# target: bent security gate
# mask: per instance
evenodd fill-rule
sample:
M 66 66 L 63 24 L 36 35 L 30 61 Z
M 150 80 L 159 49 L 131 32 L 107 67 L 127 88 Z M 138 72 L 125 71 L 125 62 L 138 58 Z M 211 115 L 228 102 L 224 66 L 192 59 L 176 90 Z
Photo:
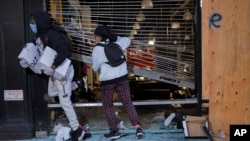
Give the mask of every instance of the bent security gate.
M 94 29 L 100 24 L 106 24 L 114 30 L 118 35 L 130 37 L 131 41 L 131 45 L 126 51 L 129 72 L 134 75 L 146 77 L 155 80 L 191 89 L 195 89 L 195 37 L 195 0 L 154 0 L 150 1 L 146 0 L 138 1 L 110 0 L 112 1 L 70 0 L 50 0 L 45 3 L 47 11 L 51 14 L 54 24 L 58 24 L 64 28 L 69 34 L 73 42 L 73 54 L 71 59 L 85 62 L 91 64 L 91 59 L 92 49 L 95 44 L 93 33 Z M 198 103 L 196 98 L 182 100 L 161 102 L 157 101 L 147 101 L 143 104 L 158 104 L 187 103 Z M 100 106 L 100 104 L 92 103 L 80 103 L 80 105 L 75 103 L 75 106 Z M 134 102 L 135 105 L 141 105 L 142 103 L 138 103 Z M 52 104 L 48 106 L 56 107 L 57 106 Z M 118 103 L 114 105 L 120 105 Z

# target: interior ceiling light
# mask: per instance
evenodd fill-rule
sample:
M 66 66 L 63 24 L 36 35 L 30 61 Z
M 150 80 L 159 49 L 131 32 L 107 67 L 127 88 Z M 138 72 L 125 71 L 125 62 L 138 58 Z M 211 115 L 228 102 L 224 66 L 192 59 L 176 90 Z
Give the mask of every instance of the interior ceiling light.
M 141 28 L 139 22 L 135 22 L 133 25 L 133 29 L 140 29 Z
M 148 44 L 153 45 L 154 45 L 156 40 L 157 39 L 153 38 L 149 40 L 148 43 Z
M 137 35 L 137 31 L 135 30 L 131 30 L 130 35 Z
M 153 40 L 149 40 L 148 43 L 150 45 L 154 45 L 155 41 Z
M 185 35 L 184 40 L 190 40 L 190 36 L 189 35 Z
M 151 33 L 148 34 L 148 36 L 153 38 L 155 35 L 155 31 L 153 30 L 149 30 L 147 31 Z M 155 39 L 154 38 L 154 40 L 155 40 Z
M 79 0 L 68 0 L 68 1 L 70 5 L 70 6 L 75 7 L 79 9 L 81 9 L 80 5 L 81 7 Z
M 171 27 L 172 29 L 176 29 L 180 28 L 180 23 L 178 22 L 172 22 Z
M 186 20 L 192 20 L 192 15 L 190 11 L 186 10 L 186 11 L 183 16 L 183 19 Z
M 177 44 L 177 40 L 174 40 L 173 44 L 176 45 Z
M 141 3 L 141 8 L 144 9 L 148 9 L 153 8 L 153 4 L 152 0 L 143 0 Z
M 139 14 L 138 13 L 136 17 L 136 21 L 144 21 L 145 20 L 145 16 L 142 12 L 141 10 Z
M 134 35 L 130 34 L 129 37 L 131 40 L 134 39 Z

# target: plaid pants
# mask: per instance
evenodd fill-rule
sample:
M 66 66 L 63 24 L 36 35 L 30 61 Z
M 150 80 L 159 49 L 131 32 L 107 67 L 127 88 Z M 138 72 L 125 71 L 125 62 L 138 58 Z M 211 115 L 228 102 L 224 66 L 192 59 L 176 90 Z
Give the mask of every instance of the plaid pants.
M 122 103 L 123 108 L 125 108 L 131 123 L 135 126 L 136 125 L 141 125 L 140 121 L 139 123 L 139 118 L 136 110 L 132 102 L 131 97 L 130 91 L 129 84 L 128 80 L 126 80 L 118 83 L 112 84 L 101 85 L 101 98 L 105 114 L 110 130 L 118 129 L 117 128 L 117 124 L 118 122 L 116 117 L 115 112 L 113 108 L 113 96 L 115 92 L 116 91 Z

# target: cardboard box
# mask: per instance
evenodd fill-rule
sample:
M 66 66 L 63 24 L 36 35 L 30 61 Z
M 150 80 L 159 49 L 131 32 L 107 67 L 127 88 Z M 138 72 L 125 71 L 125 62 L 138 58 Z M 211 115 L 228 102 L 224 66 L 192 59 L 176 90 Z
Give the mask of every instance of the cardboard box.
M 191 116 L 186 116 L 182 123 L 183 123 L 184 133 L 185 137 L 188 138 L 208 138 L 206 133 L 204 129 L 204 127 L 208 128 L 207 117 Z
M 44 51 L 43 54 L 38 62 L 38 63 L 40 67 L 46 75 L 52 76 L 59 80 L 68 79 L 69 74 L 71 73 L 72 69 L 69 68 L 69 67 L 71 64 L 71 60 L 70 60 L 67 58 L 65 59 L 63 63 L 56 68 L 54 72 L 51 68 L 51 64 L 52 65 L 57 54 L 57 52 L 51 48 L 47 46 Z
M 72 69 L 70 69 L 71 62 L 72 61 L 66 58 L 64 62 L 59 66 L 57 67 L 55 71 L 53 76 L 57 79 L 59 80 L 63 80 L 64 79 L 68 80 L 69 78 L 70 73 L 74 70 Z
M 38 62 L 39 67 L 43 70 L 44 74 L 51 76 L 52 76 L 54 72 L 51 68 L 51 66 L 54 61 L 55 56 L 57 55 L 56 51 L 51 48 L 47 46 L 46 47 L 43 53 L 43 54 L 40 58 Z
M 38 64 L 38 60 L 39 60 L 41 56 L 41 52 L 39 51 L 38 47 L 37 47 L 32 43 L 26 43 L 24 47 L 18 56 L 19 59 L 22 60 L 23 60 L 29 64 L 29 68 L 35 73 L 39 74 L 43 73 L 41 71 L 41 69 Z

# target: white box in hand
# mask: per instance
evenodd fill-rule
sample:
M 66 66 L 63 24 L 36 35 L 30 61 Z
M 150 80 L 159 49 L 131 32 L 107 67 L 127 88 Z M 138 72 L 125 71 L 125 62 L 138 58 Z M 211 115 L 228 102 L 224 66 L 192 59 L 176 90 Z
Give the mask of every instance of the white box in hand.
M 70 74 L 73 69 L 70 69 L 69 65 L 70 66 L 71 64 L 71 60 L 70 60 L 67 58 L 66 58 L 63 63 L 56 68 L 53 76 L 57 79 L 59 80 L 63 80 L 64 79 L 69 80 L 69 78 Z
M 55 56 L 57 55 L 56 51 L 51 48 L 47 46 L 46 46 L 42 56 L 40 58 L 38 62 L 38 64 L 43 71 L 46 75 L 51 75 L 49 76 L 53 75 L 54 71 L 51 68 L 51 66 L 54 61 Z
M 41 56 L 41 52 L 39 51 L 38 47 L 37 47 L 32 43 L 26 43 L 24 47 L 18 56 L 19 59 L 23 60 L 29 64 L 29 68 L 34 72 L 38 74 L 41 74 L 41 70 L 39 66 L 37 65 L 38 61 L 39 60 Z
M 57 54 L 57 52 L 51 48 L 47 46 L 46 47 L 43 53 L 43 54 L 38 62 L 38 63 L 40 67 L 44 72 L 44 74 L 52 76 L 59 80 L 66 79 L 68 80 L 68 77 L 70 73 L 73 69 L 70 69 L 69 67 L 71 64 L 71 60 L 70 60 L 67 58 L 65 59 L 63 63 L 56 68 L 54 72 L 51 68 L 51 64 L 52 65 Z

